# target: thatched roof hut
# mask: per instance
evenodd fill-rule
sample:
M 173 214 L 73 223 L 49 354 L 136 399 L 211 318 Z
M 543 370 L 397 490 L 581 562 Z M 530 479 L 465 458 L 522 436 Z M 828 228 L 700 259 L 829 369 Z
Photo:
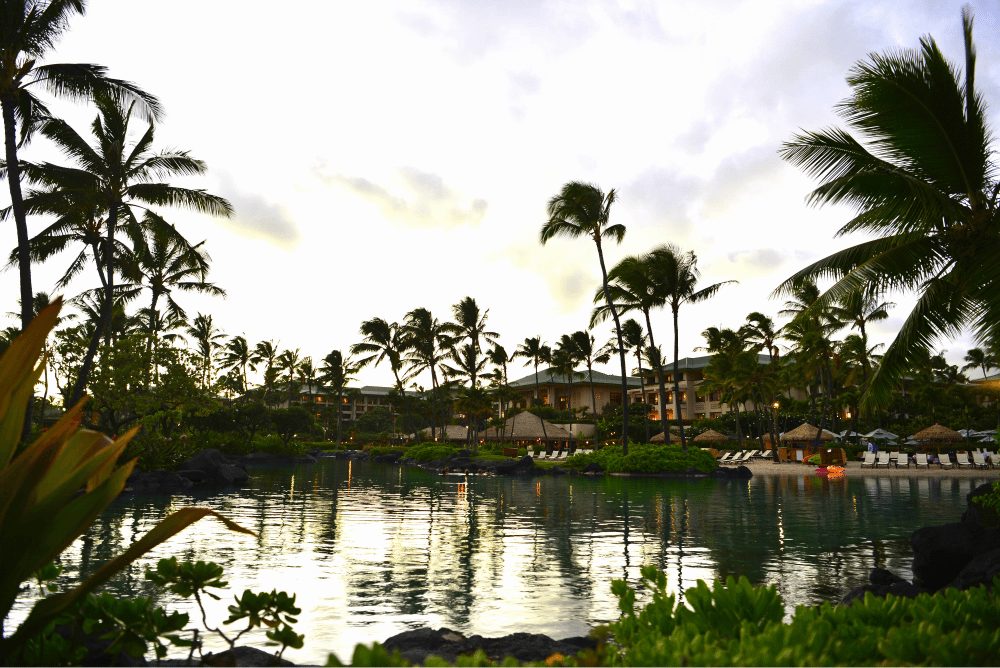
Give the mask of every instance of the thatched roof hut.
M 962 435 L 956 431 L 939 424 L 935 424 L 912 435 L 912 439 L 918 442 L 928 442 L 932 441 L 943 442 L 959 442 L 963 440 Z
M 708 430 L 700 434 L 693 439 L 694 442 L 706 443 L 717 442 L 722 442 L 731 440 L 728 436 L 712 429 L 708 429 Z
M 569 441 L 572 436 L 566 429 L 548 422 L 528 411 L 523 411 L 509 418 L 505 421 L 502 431 L 492 427 L 485 431 L 484 438 L 491 440 L 507 440 L 518 441 L 546 439 L 550 441 Z
M 660 432 L 649 439 L 651 443 L 660 443 L 664 442 L 664 432 Z M 669 427 L 671 435 L 672 441 L 675 437 L 679 439 L 679 429 L 675 426 Z
M 803 423 L 794 429 L 784 433 L 780 437 L 780 441 L 795 442 L 811 442 L 817 440 L 817 432 L 819 432 L 819 440 L 824 441 L 831 441 L 836 437 L 833 433 L 825 429 L 821 431 L 815 426 L 808 423 Z

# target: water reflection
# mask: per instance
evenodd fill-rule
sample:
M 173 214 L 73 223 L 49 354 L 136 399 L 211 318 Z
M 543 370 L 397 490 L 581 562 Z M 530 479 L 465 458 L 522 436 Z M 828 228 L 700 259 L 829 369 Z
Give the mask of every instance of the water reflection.
M 832 481 L 811 475 L 760 477 L 747 481 L 676 481 L 649 479 L 551 477 L 524 479 L 434 475 L 396 466 L 327 461 L 320 464 L 256 473 L 248 490 L 222 496 L 120 499 L 63 557 L 67 583 L 123 550 L 171 510 L 190 504 L 208 505 L 259 533 L 257 538 L 233 534 L 212 521 L 199 522 L 111 584 L 118 593 L 151 594 L 142 568 L 165 556 L 216 561 L 225 567 L 232 591 L 279 588 L 298 593 L 306 649 L 288 654 L 296 662 L 322 662 L 328 650 L 347 658 L 354 643 L 381 640 L 406 628 L 427 625 L 490 635 L 526 630 L 564 637 L 617 617 L 617 608 L 609 587 L 612 577 L 637 581 L 641 565 L 653 563 L 666 571 L 670 588 L 679 593 L 697 581 L 740 575 L 777 586 L 789 606 L 833 599 L 864 580 L 869 568 L 880 565 L 909 577 L 909 532 L 921 525 L 957 520 L 967 492 L 984 480 L 870 477 Z M 213 615 L 223 617 L 228 600 L 213 602 Z M 20 620 L 30 602 L 27 593 L 14 614 Z

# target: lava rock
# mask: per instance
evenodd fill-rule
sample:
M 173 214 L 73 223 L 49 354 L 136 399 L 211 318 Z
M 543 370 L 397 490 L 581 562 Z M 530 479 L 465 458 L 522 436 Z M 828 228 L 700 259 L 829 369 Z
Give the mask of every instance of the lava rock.
M 211 653 L 203 656 L 202 665 L 209 666 L 293 666 L 293 663 L 268 652 L 250 646 L 241 646 L 218 653 Z
M 556 640 L 542 634 L 516 633 L 498 638 L 486 638 L 476 635 L 467 638 L 461 634 L 446 628 L 437 629 L 421 628 L 393 636 L 385 641 L 384 646 L 389 651 L 398 650 L 403 657 L 412 663 L 423 663 L 428 656 L 434 655 L 451 662 L 461 655 L 469 655 L 481 650 L 492 660 L 498 662 L 507 657 L 513 657 L 521 661 L 541 662 L 553 654 L 558 653 L 568 656 L 588 648 L 593 648 L 597 645 L 591 638 L 579 637 Z
M 125 492 L 145 494 L 172 494 L 188 491 L 194 486 L 194 482 L 187 477 L 181 475 L 177 472 L 160 470 L 142 471 L 136 469 L 130 476 L 125 487 Z
M 973 490 L 966 496 L 968 504 L 967 507 L 961 518 L 962 522 L 982 527 L 995 527 L 1000 526 L 1000 518 L 995 511 L 989 508 L 985 508 L 973 502 L 974 498 L 993 492 L 993 483 L 984 483 Z
M 869 592 L 878 597 L 884 597 L 891 594 L 902 597 L 913 597 L 925 591 L 886 569 L 876 568 L 869 573 L 869 583 L 852 589 L 840 602 L 844 604 L 849 604 L 856 600 L 863 599 L 865 594 Z
M 532 475 L 535 471 L 535 467 L 533 459 L 526 455 L 523 458 L 506 461 L 498 462 L 494 469 L 497 474 L 510 475 Z
M 199 452 L 181 464 L 180 470 L 192 470 L 204 472 L 204 484 L 225 485 L 242 485 L 248 481 L 249 476 L 245 468 L 235 460 L 231 459 L 218 450 L 214 449 L 207 449 Z
M 869 575 L 869 580 L 872 585 L 887 587 L 900 582 L 906 582 L 903 578 L 885 569 L 879 568 L 873 568 Z
M 946 586 L 957 578 L 960 572 L 978 555 L 1000 548 L 1000 530 L 979 526 L 970 522 L 960 522 L 918 529 L 911 536 L 911 544 L 914 555 L 913 565 L 914 583 L 921 587 L 934 591 Z
M 247 455 L 242 458 L 242 463 L 246 465 L 254 465 L 258 464 L 263 465 L 286 464 L 309 463 L 315 463 L 319 460 L 313 453 L 293 454 L 288 455 L 263 452 L 254 452 Z
M 402 452 L 395 451 L 377 455 L 372 458 L 372 461 L 384 463 L 397 463 L 402 456 Z
M 723 479 L 746 480 L 753 478 L 753 472 L 747 467 L 742 465 L 738 467 L 718 467 L 710 475 L 715 478 Z
M 1000 549 L 993 549 L 974 556 L 949 585 L 959 589 L 966 589 L 982 585 L 990 586 L 994 578 L 1000 575 Z

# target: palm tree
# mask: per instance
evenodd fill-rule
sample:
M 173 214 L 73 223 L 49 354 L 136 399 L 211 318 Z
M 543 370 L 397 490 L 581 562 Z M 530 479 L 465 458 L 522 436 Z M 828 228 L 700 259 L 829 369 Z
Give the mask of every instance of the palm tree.
M 826 418 L 833 392 L 833 377 L 831 363 L 834 350 L 831 341 L 832 335 L 844 325 L 837 319 L 832 308 L 820 303 L 820 290 L 814 281 L 805 279 L 793 288 L 792 295 L 778 314 L 791 317 L 791 321 L 783 327 L 783 337 L 792 344 L 794 361 L 802 378 L 806 379 L 810 403 L 818 430 L 817 438 Z M 816 396 L 813 392 L 814 383 L 822 394 L 823 404 L 817 409 Z
M 147 353 L 152 359 L 159 336 L 155 317 L 158 313 L 157 306 L 160 297 L 164 297 L 167 305 L 166 313 L 171 317 L 186 319 L 186 312 L 173 298 L 173 290 L 225 296 L 225 290 L 206 281 L 210 258 L 202 248 L 204 242 L 192 246 L 174 228 L 153 212 L 146 212 L 147 221 L 158 220 L 144 225 L 144 234 L 137 238 L 134 249 L 122 258 L 122 292 L 128 299 L 143 289 L 149 289 L 151 301 L 148 308 L 150 337 L 147 343 Z
M 594 242 L 597 250 L 605 295 L 615 325 L 621 370 L 621 388 L 623 415 L 622 433 L 623 453 L 628 454 L 628 420 L 627 368 L 618 311 L 608 292 L 608 273 L 606 268 L 602 244 L 603 239 L 610 238 L 620 243 L 626 232 L 625 226 L 620 224 L 611 225 L 609 221 L 611 206 L 616 200 L 615 190 L 611 189 L 606 195 L 596 186 L 579 182 L 571 182 L 564 185 L 559 194 L 548 202 L 548 219 L 541 229 L 540 240 L 542 244 L 557 236 L 579 237 L 588 235 Z
M 212 374 L 218 347 L 222 345 L 225 335 L 214 326 L 213 318 L 211 315 L 199 313 L 188 328 L 188 333 L 194 341 L 197 355 L 199 356 L 202 387 L 206 389 L 210 387 L 212 382 Z
M 872 55 L 856 64 L 847 77 L 852 94 L 837 110 L 860 140 L 840 128 L 798 134 L 781 148 L 782 157 L 822 181 L 809 200 L 816 205 L 846 203 L 856 206 L 857 213 L 838 233 L 867 232 L 877 236 L 808 265 L 778 286 L 777 292 L 786 293 L 804 277 L 828 277 L 836 281 L 821 297 L 820 305 L 830 305 L 850 293 L 865 289 L 880 293 L 895 289 L 916 291 L 918 299 L 869 382 L 861 404 L 876 407 L 888 405 L 892 391 L 923 350 L 929 349 L 934 340 L 968 328 L 983 342 L 1000 334 L 1000 280 L 997 170 L 984 103 L 975 85 L 975 54 L 971 9 L 962 10 L 965 59 L 964 82 L 930 36 L 921 37 L 920 48 Z
M 131 83 L 107 77 L 103 66 L 88 64 L 39 64 L 41 60 L 66 30 L 71 16 L 85 12 L 84 0 L 21 0 L 0 3 L 0 106 L 3 116 L 5 136 L 5 162 L 18 243 L 18 261 L 20 276 L 22 329 L 30 322 L 32 294 L 29 246 L 25 209 L 21 187 L 21 164 L 16 150 L 27 143 L 32 133 L 42 120 L 50 116 L 49 111 L 34 92 L 40 86 L 53 95 L 77 99 L 88 98 L 98 93 L 139 104 L 139 109 L 148 117 L 157 117 L 160 112 L 158 100 Z
M 978 347 L 975 347 L 968 350 L 963 360 L 968 363 L 961 367 L 961 371 L 968 371 L 974 369 L 981 369 L 985 380 L 988 376 L 987 372 L 989 368 L 997 367 L 997 361 L 993 355 Z
M 63 216 L 75 205 L 85 204 L 86 214 L 91 216 L 95 204 L 105 215 L 103 244 L 98 255 L 103 267 L 103 287 L 107 296 L 105 303 L 110 305 L 115 286 L 116 241 L 120 223 L 134 242 L 142 233 L 142 224 L 135 214 L 135 209 L 144 209 L 151 205 L 183 206 L 215 215 L 229 216 L 232 206 L 223 198 L 198 190 L 169 185 L 159 181 L 166 177 L 204 174 L 205 164 L 183 151 L 153 152 L 154 128 L 151 122 L 137 141 L 129 145 L 129 128 L 135 103 L 125 108 L 118 100 L 102 95 L 95 100 L 99 113 L 91 127 L 98 144 L 94 148 L 63 120 L 47 119 L 41 127 L 42 133 L 79 164 L 79 168 L 59 167 L 46 163 L 39 165 L 23 163 L 25 173 L 34 180 L 44 183 L 49 189 L 32 194 L 30 207 L 40 213 L 49 212 Z M 73 393 L 73 402 L 82 396 L 102 331 L 98 331 L 91 342 Z M 101 330 L 106 330 L 111 314 L 106 311 Z
M 495 379 L 497 388 L 496 395 L 500 409 L 499 411 L 501 419 L 505 418 L 507 413 L 507 402 L 510 397 L 510 390 L 508 380 L 508 371 L 507 366 L 509 362 L 513 360 L 514 355 L 509 355 L 503 347 L 499 344 L 494 342 L 493 347 L 488 351 L 487 358 L 490 363 L 494 365 L 495 369 Z
M 343 398 L 347 387 L 354 379 L 354 375 L 362 367 L 361 363 L 354 360 L 349 355 L 345 356 L 338 350 L 334 350 L 324 357 L 323 364 L 320 369 L 320 379 L 333 393 L 336 398 L 334 409 L 336 414 L 335 439 L 337 443 L 341 443 L 342 406 Z
M 700 273 L 697 267 L 697 258 L 693 251 L 682 253 L 675 245 L 667 244 L 655 248 L 644 257 L 653 285 L 653 294 L 660 305 L 669 305 L 672 314 L 674 339 L 673 356 L 673 376 L 675 409 L 682 448 L 686 449 L 686 438 L 680 408 L 679 369 L 679 310 L 682 304 L 704 301 L 715 295 L 721 287 L 734 281 L 725 281 L 713 284 L 699 290 L 695 290 Z
M 567 410 L 570 414 L 571 420 L 569 431 L 572 439 L 573 430 L 572 425 L 575 420 L 572 403 L 573 380 L 576 374 L 575 368 L 578 362 L 576 346 L 569 335 L 563 334 L 552 353 L 550 359 L 550 373 L 565 378 L 569 386 L 567 400 Z
M 249 390 L 247 369 L 255 369 L 254 357 L 244 336 L 238 335 L 230 338 L 226 344 L 221 362 L 223 369 L 228 369 L 237 374 L 241 384 L 240 392 L 245 393 Z
M 540 394 L 540 387 L 538 371 L 539 364 L 543 363 L 550 364 L 552 352 L 550 347 L 541 341 L 541 336 L 536 337 L 526 337 L 513 354 L 512 359 L 520 357 L 531 361 L 533 365 L 535 381 L 535 388 L 533 402 L 535 406 L 541 405 Z M 547 434 L 544 419 L 542 422 L 543 436 L 547 443 Z
M 264 365 L 262 389 L 262 402 L 268 406 L 268 397 L 270 390 L 273 386 L 277 376 L 277 359 L 279 355 L 279 348 L 277 343 L 269 340 L 265 340 L 257 343 L 250 358 L 251 365 Z
M 888 311 L 895 303 L 881 301 L 881 297 L 868 291 L 854 291 L 846 294 L 835 304 L 831 308 L 832 315 L 841 322 L 850 324 L 852 328 L 858 329 L 860 340 L 858 344 L 862 350 L 868 351 L 867 323 L 888 320 Z M 871 368 L 868 355 L 861 355 L 861 386 L 867 382 L 868 374 Z
M 378 317 L 362 322 L 360 329 L 361 333 L 365 338 L 362 342 L 351 346 L 350 351 L 351 355 L 367 355 L 358 361 L 359 369 L 371 363 L 378 365 L 387 358 L 394 376 L 396 391 L 403 397 L 404 387 L 400 375 L 402 368 L 402 356 L 407 351 L 401 327 L 396 323 L 389 323 L 383 319 Z
M 313 388 L 316 382 L 316 377 L 317 371 L 314 366 L 311 356 L 307 356 L 299 362 L 296 370 L 300 382 L 305 385 L 308 402 L 311 406 L 312 402 Z
M 608 274 L 608 286 L 607 293 L 610 297 L 610 302 L 614 303 L 620 314 L 637 309 L 643 314 L 651 347 L 658 349 L 655 343 L 650 314 L 652 309 L 663 305 L 657 295 L 652 273 L 649 269 L 647 258 L 636 256 L 625 256 Z M 658 410 L 666 444 L 670 444 L 670 434 L 666 410 L 666 397 L 665 380 L 662 366 L 655 366 L 655 373 L 658 389 Z M 603 289 L 599 289 L 594 296 L 595 307 L 591 319 L 591 326 L 606 319 L 610 312 L 609 298 Z
M 286 378 L 287 382 L 287 402 L 290 407 L 295 391 L 295 382 L 299 366 L 301 362 L 300 352 L 298 348 L 286 350 L 278 355 L 275 361 L 275 370 L 279 374 L 283 372 L 287 374 Z
M 630 318 L 622 323 L 622 338 L 628 352 L 634 351 L 637 362 L 640 382 L 640 391 L 643 404 L 646 400 L 645 381 L 642 362 L 643 353 L 646 343 L 646 336 L 640 323 L 634 319 Z M 644 443 L 650 443 L 648 416 L 643 416 L 644 436 Z M 614 340 L 607 343 L 603 350 L 608 354 L 616 351 L 612 351 Z
M 449 323 L 440 323 L 427 308 L 417 308 L 407 313 L 402 332 L 404 347 L 408 352 L 407 356 L 403 359 L 410 367 L 405 380 L 409 381 L 423 371 L 430 371 L 432 383 L 431 394 L 436 404 L 440 399 L 438 390 L 439 386 L 437 372 L 438 368 L 449 354 L 455 343 L 455 326 Z M 442 416 L 436 405 L 432 411 L 439 420 Z M 432 437 L 436 436 L 435 426 L 432 422 Z
M 481 311 L 475 300 L 471 297 L 467 296 L 452 307 L 457 329 L 455 333 L 464 338 L 475 348 L 476 353 L 481 352 L 483 343 L 490 344 L 495 342 L 498 337 L 498 333 L 486 330 L 486 326 L 489 310 Z M 478 373 L 471 373 L 470 382 L 472 387 L 476 389 Z M 475 364 L 471 370 L 475 371 Z
M 592 374 L 592 367 L 594 363 L 606 363 L 610 358 L 610 353 L 595 348 L 595 338 L 588 332 L 580 330 L 569 335 L 576 358 L 584 363 L 587 367 L 593 411 L 596 416 L 598 410 Z

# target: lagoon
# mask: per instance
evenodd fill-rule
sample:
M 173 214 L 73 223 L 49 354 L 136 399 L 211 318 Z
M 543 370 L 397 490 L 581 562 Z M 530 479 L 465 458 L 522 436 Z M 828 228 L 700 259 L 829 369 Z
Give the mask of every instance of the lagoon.
M 866 581 L 868 570 L 877 565 L 910 578 L 909 534 L 920 526 L 957 521 L 965 506 L 965 495 L 988 478 L 850 476 L 837 482 L 818 477 L 809 469 L 739 481 L 559 476 L 512 478 L 436 474 L 397 465 L 323 459 L 319 463 L 254 470 L 248 487 L 208 496 L 122 497 L 63 556 L 63 583 L 70 584 L 122 550 L 172 510 L 188 505 L 209 506 L 259 534 L 257 538 L 231 533 L 215 520 L 204 519 L 156 550 L 109 585 L 116 593 L 156 595 L 141 568 L 167 556 L 214 561 L 224 566 L 230 588 L 209 610 L 219 622 L 232 595 L 246 588 L 293 591 L 303 612 L 296 630 L 306 634 L 306 648 L 284 654 L 296 663 L 323 663 L 329 650 L 348 661 L 355 643 L 379 641 L 407 629 L 430 625 L 490 636 L 525 630 L 560 637 L 580 634 L 617 616 L 617 602 L 609 590 L 613 577 L 637 582 L 641 565 L 655 564 L 666 571 L 671 589 L 679 593 L 697 581 L 744 575 L 755 583 L 776 584 L 788 607 L 834 600 Z M 33 594 L 25 593 L 8 622 L 9 629 L 25 615 Z M 158 600 L 172 609 L 191 610 L 186 604 L 161 595 Z

